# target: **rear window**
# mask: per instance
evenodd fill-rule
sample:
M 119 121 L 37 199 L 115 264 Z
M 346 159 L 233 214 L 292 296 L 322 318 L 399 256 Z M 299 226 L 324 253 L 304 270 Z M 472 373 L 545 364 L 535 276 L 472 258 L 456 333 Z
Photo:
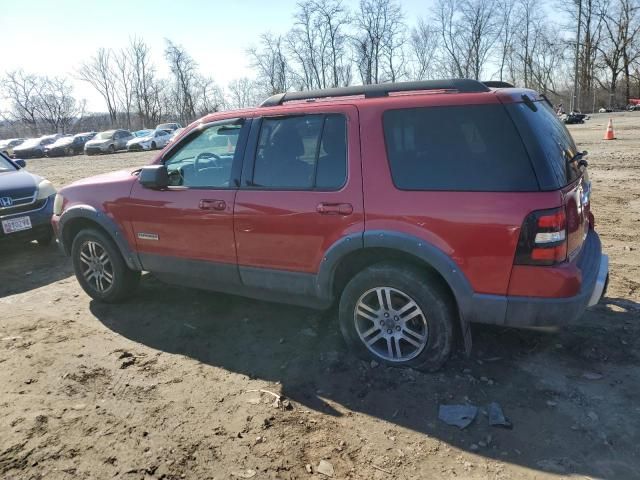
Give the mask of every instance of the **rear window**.
M 543 159 L 553 178 L 552 188 L 561 188 L 577 179 L 581 173 L 577 163 L 573 161 L 578 150 L 573 139 L 565 126 L 552 109 L 544 100 L 534 102 L 513 104 L 508 107 L 516 122 L 524 128 L 525 136 L 532 138 L 537 145 L 537 155 Z
M 383 119 L 387 152 L 394 184 L 400 189 L 413 190 L 492 191 L 537 191 L 539 187 L 527 153 L 516 129 L 502 105 L 467 105 L 393 110 L 385 112 Z

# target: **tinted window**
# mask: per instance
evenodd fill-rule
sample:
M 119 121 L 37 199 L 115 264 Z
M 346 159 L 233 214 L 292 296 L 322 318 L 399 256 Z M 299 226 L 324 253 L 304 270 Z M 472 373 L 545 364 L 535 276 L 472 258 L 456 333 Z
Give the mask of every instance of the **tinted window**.
M 384 128 L 387 151 L 394 183 L 399 189 L 418 190 L 493 191 L 538 191 L 538 184 L 529 159 L 518 133 L 502 105 L 469 105 L 408 109 L 387 111 L 384 115 Z
M 580 171 L 577 162 L 573 161 L 578 150 L 568 130 L 549 105 L 543 101 L 536 101 L 529 106 L 524 103 L 518 103 L 509 106 L 510 112 L 515 118 L 519 125 L 523 125 L 527 136 L 536 142 L 536 149 L 537 155 L 541 156 L 546 165 L 550 170 L 555 182 L 555 188 L 561 188 L 579 177 Z
M 260 187 L 291 189 L 305 189 L 334 190 L 340 188 L 346 180 L 346 121 L 342 115 L 307 115 L 293 117 L 267 118 L 263 119 L 256 155 L 253 176 L 253 185 Z
M 191 137 L 173 153 L 169 159 L 165 161 L 170 179 L 170 185 L 175 186 L 221 188 L 229 188 L 231 178 L 232 166 L 238 139 L 242 126 L 238 123 L 212 126 L 205 129 L 194 137 Z

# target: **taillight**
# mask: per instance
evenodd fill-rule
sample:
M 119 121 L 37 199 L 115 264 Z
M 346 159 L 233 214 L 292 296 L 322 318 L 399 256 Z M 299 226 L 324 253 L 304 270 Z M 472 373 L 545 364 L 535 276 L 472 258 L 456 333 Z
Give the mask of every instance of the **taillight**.
M 515 264 L 534 265 L 551 265 L 563 262 L 567 257 L 567 221 L 564 207 L 554 209 L 534 211 L 528 215 L 523 223 L 517 248 L 515 260 Z

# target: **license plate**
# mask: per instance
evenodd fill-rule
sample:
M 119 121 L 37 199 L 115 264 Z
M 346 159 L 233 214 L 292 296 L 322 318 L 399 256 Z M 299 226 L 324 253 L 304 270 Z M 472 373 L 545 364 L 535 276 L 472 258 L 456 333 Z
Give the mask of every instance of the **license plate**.
M 30 217 L 26 216 L 12 219 L 4 220 L 2 222 L 2 226 L 4 234 L 9 234 L 30 229 L 32 228 Z

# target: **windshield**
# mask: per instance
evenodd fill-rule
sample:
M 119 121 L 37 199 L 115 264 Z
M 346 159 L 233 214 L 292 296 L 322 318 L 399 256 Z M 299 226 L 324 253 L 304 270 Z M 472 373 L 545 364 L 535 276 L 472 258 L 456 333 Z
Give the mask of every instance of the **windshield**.
M 163 130 L 167 129 L 172 130 L 176 128 L 176 124 L 172 123 L 164 123 L 166 124 L 161 124 L 156 127 L 157 130 Z
M 111 139 L 114 133 L 114 131 L 105 131 L 107 132 L 102 132 L 98 134 L 94 137 L 94 139 L 103 140 L 107 140 Z
M 9 171 L 15 171 L 16 169 L 14 165 L 2 155 L 0 155 L 0 173 L 3 173 Z

